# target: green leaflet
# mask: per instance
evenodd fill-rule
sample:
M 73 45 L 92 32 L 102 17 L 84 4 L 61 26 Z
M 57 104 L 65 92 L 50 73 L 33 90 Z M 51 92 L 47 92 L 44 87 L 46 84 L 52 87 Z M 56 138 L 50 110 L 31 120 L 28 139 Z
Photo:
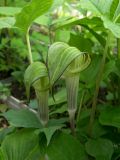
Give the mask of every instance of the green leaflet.
M 12 28 L 15 22 L 15 18 L 11 17 L 4 17 L 0 18 L 0 29 L 7 28 Z
M 26 129 L 22 129 L 24 130 L 18 130 L 20 131 L 7 136 L 3 142 L 1 148 L 1 149 L 3 153 L 4 156 L 5 154 L 5 160 L 25 160 L 29 155 L 35 148 L 38 144 L 39 140 L 38 141 L 38 137 L 34 132 L 34 130 Z
M 119 0 L 113 0 L 110 10 L 110 17 L 111 19 L 115 19 L 116 17 L 119 13 L 118 12 L 120 8 L 118 7 L 120 7 L 120 3 Z
M 120 16 L 120 3 L 117 2 L 119 1 L 113 0 L 106 0 L 108 1 L 102 0 L 81 0 L 80 3 L 82 7 L 83 8 L 84 8 L 93 12 L 94 15 L 96 15 L 100 16 L 104 24 L 104 27 L 110 30 L 114 35 L 115 36 L 118 38 L 120 38 L 120 23 L 116 23 L 116 22 Z
M 0 7 L 0 15 L 13 16 L 16 14 L 18 14 L 21 10 L 21 8 L 17 7 Z
M 40 87 L 41 83 L 38 82 L 37 79 L 40 81 L 39 79 L 42 78 L 49 76 L 48 75 L 47 69 L 45 65 L 46 64 L 44 64 L 40 62 L 35 62 L 30 65 L 28 67 L 25 72 L 24 77 L 25 84 L 26 88 L 27 97 L 29 98 L 30 88 L 33 83 L 34 83 L 34 87 L 37 86 L 38 88 L 38 84 Z M 44 84 L 44 81 L 43 82 Z
M 1 160 L 5 160 L 5 157 L 0 147 L 0 158 Z
M 108 15 L 110 11 L 111 5 L 113 0 L 81 0 L 80 2 L 83 8 L 85 8 L 92 11 L 94 14 L 99 15 Z
M 113 145 L 111 141 L 106 139 L 98 138 L 100 139 L 91 139 L 87 142 L 85 146 L 86 148 L 87 153 L 92 156 L 95 157 L 96 160 L 111 160 L 112 155 L 114 151 Z
M 53 24 L 53 30 L 65 28 L 70 27 L 77 25 L 81 25 L 82 26 L 86 29 L 92 34 L 93 34 L 93 35 L 99 42 L 103 47 L 105 44 L 105 40 L 101 35 L 94 31 L 95 30 L 91 28 L 92 25 L 94 28 L 94 25 L 102 26 L 101 27 L 103 30 L 104 28 L 103 24 L 100 18 L 96 17 L 94 17 L 90 19 L 85 17 L 85 18 L 80 19 L 72 18 L 64 19 Z M 82 43 L 84 43 L 83 40 Z M 90 28 L 89 26 L 90 25 Z
M 64 88 L 63 87 L 60 91 L 54 94 L 55 101 L 54 101 L 52 96 L 49 96 L 48 106 L 53 106 L 61 103 L 61 104 L 67 101 L 66 93 L 66 89 Z M 29 108 L 36 109 L 37 107 L 37 101 L 35 100 L 30 100 L 29 106 L 31 107 Z M 57 113 L 57 108 L 56 110 L 51 112 L 51 114 Z M 67 107 L 65 106 L 64 105 L 63 108 L 65 108 L 63 110 L 67 111 L 65 109 Z M 61 109 L 60 109 L 62 106 L 60 108 L 59 107 L 58 110 L 59 113 L 59 109 L 61 110 Z
M 25 6 L 22 10 L 16 17 L 16 22 L 15 26 L 22 29 L 25 32 L 27 32 L 28 29 L 32 23 L 35 19 L 43 14 L 48 11 L 51 6 L 53 2 L 53 0 L 33 0 L 28 4 L 30 5 Z
M 108 17 L 103 17 L 102 20 L 103 18 L 105 28 L 109 29 L 114 35 L 115 37 L 120 38 L 120 23 L 115 23 L 111 21 Z
M 47 143 L 47 147 L 49 145 L 52 138 L 56 131 L 60 130 L 63 126 L 64 128 L 64 125 L 62 124 L 58 124 L 60 125 L 51 126 L 47 125 L 49 126 L 45 127 L 42 129 L 36 131 L 37 134 L 42 133 L 44 133 L 46 137 Z
M 91 39 L 87 38 L 84 38 L 84 36 L 80 34 L 81 35 L 73 34 L 71 32 L 70 37 L 69 43 L 72 47 L 73 46 L 77 48 L 82 52 L 87 52 L 91 53 L 92 52 L 93 42 L 92 43 Z
M 76 58 L 82 54 L 77 48 L 73 47 L 71 47 L 65 43 L 61 42 L 57 42 L 52 45 L 51 46 L 48 53 L 48 65 L 50 77 L 50 81 L 51 85 L 55 85 L 54 84 L 60 77 L 64 72 L 71 62 Z
M 111 126 L 115 127 L 120 128 L 120 108 L 119 107 L 115 107 L 115 108 L 110 106 L 108 107 L 104 110 L 102 111 L 99 117 L 99 121 L 102 125 Z
M 84 148 L 77 139 L 72 136 L 68 134 L 63 133 L 59 133 L 55 135 L 52 139 L 52 140 L 47 149 L 47 154 L 50 160 L 57 160 L 55 159 L 60 160 L 88 160 L 88 159 L 85 152 Z
M 18 110 L 10 110 L 2 114 L 2 116 L 4 116 L 11 125 L 15 127 L 19 127 L 30 128 L 42 128 L 42 126 L 36 114 L 33 112 L 27 109 L 22 109 Z

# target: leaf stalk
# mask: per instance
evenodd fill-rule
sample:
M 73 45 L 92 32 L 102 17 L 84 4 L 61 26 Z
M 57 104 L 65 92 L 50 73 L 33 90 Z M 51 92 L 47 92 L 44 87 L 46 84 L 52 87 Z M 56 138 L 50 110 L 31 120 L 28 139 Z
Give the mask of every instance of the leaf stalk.
M 28 57 L 30 65 L 32 62 L 33 64 L 33 60 L 31 48 L 29 34 L 29 28 L 26 34 L 26 38 L 28 50 Z
M 91 138 L 92 136 L 92 132 L 95 116 L 97 101 L 97 99 L 99 91 L 100 85 L 102 78 L 104 70 L 106 59 L 109 47 L 111 34 L 109 32 L 108 34 L 105 47 L 104 50 L 104 51 L 101 63 L 97 77 L 96 82 L 95 93 L 94 91 L 93 100 L 91 112 L 90 119 L 88 127 L 88 134 Z

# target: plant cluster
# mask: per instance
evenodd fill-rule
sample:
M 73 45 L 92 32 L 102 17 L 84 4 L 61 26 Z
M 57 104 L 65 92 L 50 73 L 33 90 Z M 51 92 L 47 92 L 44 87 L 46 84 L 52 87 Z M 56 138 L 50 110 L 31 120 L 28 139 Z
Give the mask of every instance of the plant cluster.
M 41 0 L 33 0 L 22 8 L 14 7 L 0 7 L 0 14 L 5 16 L 0 18 L 1 30 L 5 28 L 16 30 L 21 30 L 27 45 L 27 55 L 29 62 L 29 64 L 24 73 L 24 80 L 29 107 L 16 110 L 10 109 L 7 111 L 1 110 L 0 116 L 5 118 L 8 124 L 1 128 L 0 133 L 0 159 L 5 160 L 64 160 L 120 160 L 120 83 L 119 85 L 120 76 L 120 0 L 111 0 L 107 1 L 103 0 L 90 0 L 70 1 L 68 6 L 68 1 Z M 71 17 L 66 14 L 57 14 L 58 19 L 54 19 L 57 15 L 53 16 L 53 12 L 60 5 L 76 8 L 79 17 Z M 36 51 L 40 52 L 41 57 L 35 59 L 33 46 L 37 43 L 37 40 L 39 40 L 38 50 Z M 31 87 L 34 89 L 36 97 L 36 101 L 30 100 L 30 91 Z M 35 33 L 36 29 L 42 31 L 41 34 Z M 43 38 L 39 39 L 39 35 Z

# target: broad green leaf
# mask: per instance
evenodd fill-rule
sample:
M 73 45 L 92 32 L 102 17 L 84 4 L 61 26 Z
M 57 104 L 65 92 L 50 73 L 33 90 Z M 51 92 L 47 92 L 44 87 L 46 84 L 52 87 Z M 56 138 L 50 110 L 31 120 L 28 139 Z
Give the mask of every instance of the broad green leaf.
M 16 14 L 18 14 L 21 10 L 21 8 L 17 7 L 0 7 L 0 15 L 13 16 Z
M 70 47 L 70 46 L 63 42 L 58 42 L 54 43 L 49 49 L 48 54 L 48 65 L 50 77 L 50 81 L 51 85 L 55 85 L 53 84 L 58 80 L 65 70 L 74 59 L 83 54 L 78 50 L 78 49 L 74 47 Z
M 65 125 L 61 125 L 57 126 L 50 126 L 46 128 L 44 128 L 38 132 L 43 132 L 45 134 L 47 141 L 47 147 L 49 145 L 52 137 L 55 132 L 63 127 Z
M 120 9 L 119 6 L 120 8 L 120 4 L 119 0 L 113 0 L 110 10 L 110 17 L 111 19 L 115 19 L 116 17 L 119 13 L 117 13 L 119 9 L 119 12 L 120 10 Z
M 120 16 L 120 2 L 119 0 L 115 13 L 114 11 L 114 16 L 113 18 L 116 22 L 117 20 Z M 114 0 L 114 1 L 115 1 L 116 0 Z
M 2 160 L 6 160 L 5 157 L 5 156 L 2 151 L 0 147 L 0 159 Z
M 60 91 L 54 94 L 55 101 L 54 101 L 52 96 L 49 97 L 48 102 L 48 106 L 51 106 L 63 103 L 67 101 L 66 89 L 61 89 Z M 30 100 L 29 106 L 34 109 L 36 109 L 38 104 L 37 105 L 37 100 Z
M 103 79 L 107 79 L 110 73 L 116 72 L 116 66 L 115 62 L 116 64 L 115 60 L 113 60 L 111 59 L 110 61 L 105 64 L 105 67 L 103 75 Z
M 10 110 L 2 114 L 2 116 L 4 116 L 12 126 L 18 127 L 31 128 L 42 128 L 42 126 L 36 114 L 31 111 L 27 109 L 21 109 L 19 110 Z
M 120 38 L 120 23 L 115 23 L 111 21 L 111 20 L 106 17 L 103 17 L 104 24 L 105 28 L 109 29 L 114 35 L 115 37 Z
M 11 127 L 11 126 L 7 128 L 2 128 L 0 131 L 0 145 L 6 136 L 7 135 L 14 131 L 15 127 Z
M 41 154 L 39 145 L 38 144 L 35 148 L 29 155 L 25 160 L 41 160 Z
M 92 59 L 91 63 L 88 68 L 85 69 L 87 70 L 82 71 L 80 76 L 80 80 L 86 83 L 86 85 L 89 89 L 90 86 L 90 88 L 94 86 L 95 84 L 96 79 L 98 71 L 99 71 L 99 69 L 101 61 L 101 56 L 95 55 L 94 55 L 90 58 Z
M 71 34 L 70 37 L 69 45 L 73 46 L 79 49 L 80 51 L 85 52 L 91 52 L 93 44 L 91 40 L 87 38 L 85 38 L 81 35 L 79 35 Z
M 43 131 L 47 139 L 47 144 L 48 146 L 54 133 L 61 128 L 63 127 L 61 126 L 52 126 L 54 127 L 44 128 Z
M 82 109 L 81 113 L 77 122 L 77 136 L 81 142 L 86 142 L 87 139 L 88 141 L 88 127 L 89 121 L 91 110 L 92 109 L 89 109 L 85 110 L 87 109 Z M 93 125 L 92 135 L 93 139 L 94 137 L 95 139 L 100 137 L 106 135 L 107 131 L 106 127 L 102 126 L 96 118 Z
M 15 20 L 13 17 L 1 17 L 0 20 L 0 29 L 7 28 L 12 28 L 14 26 Z
M 54 25 L 53 23 L 53 29 L 58 29 L 71 27 L 76 25 L 80 25 L 82 26 L 90 32 L 99 42 L 102 46 L 105 46 L 105 39 L 99 34 L 92 29 L 92 27 L 98 26 L 104 30 L 104 27 L 102 22 L 100 18 L 96 17 L 94 17 L 90 19 L 86 17 L 85 18 L 79 19 L 73 18 L 65 19 L 55 23 Z
M 107 129 L 103 126 L 100 124 L 98 120 L 95 120 L 93 127 L 92 137 L 96 138 L 95 139 L 100 137 L 106 134 L 107 133 Z
M 54 29 L 60 29 L 64 27 L 66 28 L 67 27 L 71 27 L 75 25 L 89 25 L 94 26 L 98 25 L 102 27 L 103 27 L 103 23 L 99 17 L 93 17 L 90 19 L 87 17 L 79 19 L 80 18 L 73 18 L 69 17 L 69 18 L 60 19 L 60 20 L 53 22 L 53 24 L 52 24 Z
M 120 108 L 118 107 L 107 107 L 106 109 L 102 111 L 99 117 L 99 122 L 103 125 L 109 126 L 113 126 L 119 128 L 120 128 Z
M 34 132 L 33 130 L 28 130 L 22 129 L 24 130 L 17 131 L 17 132 L 10 135 L 6 137 L 2 144 L 1 148 L 3 152 L 4 155 L 5 153 L 5 160 L 25 160 L 30 153 L 31 152 L 33 151 L 38 144 L 38 137 Z
M 49 21 L 50 21 L 48 16 L 44 15 L 41 16 L 36 19 L 35 20 L 34 22 L 38 24 L 48 26 L 49 25 Z
M 48 123 L 48 127 L 51 126 L 49 127 L 59 126 L 63 126 L 64 123 L 68 122 L 68 118 L 60 118 L 58 119 L 50 119 Z
M 101 35 L 94 31 L 94 29 L 89 28 L 87 25 L 83 25 L 83 27 L 87 29 L 96 39 L 100 44 L 104 47 L 106 43 L 106 41 Z
M 58 1 L 54 1 L 53 5 L 51 10 L 53 10 L 60 6 L 62 6 L 62 4 L 66 1 L 64 0 L 56 0 Z
M 43 127 L 40 122 L 39 118 L 37 116 L 35 112 L 34 114 L 34 112 L 27 109 L 22 109 L 18 110 L 10 110 L 0 115 L 6 118 L 11 125 L 12 126 L 17 127 L 32 128 L 38 128 L 43 129 Z M 54 127 L 63 126 L 63 124 L 67 121 L 69 120 L 66 118 L 62 118 L 60 119 L 50 119 L 48 123 L 48 127 Z
M 58 133 L 60 134 L 56 134 L 53 138 L 50 144 L 47 149 L 47 154 L 50 159 L 51 160 L 79 160 L 79 159 L 82 160 L 87 160 L 87 157 L 85 153 L 84 148 L 76 138 L 75 138 L 70 135 L 63 133 Z
M 45 65 L 46 64 L 44 64 L 40 62 L 35 62 L 30 65 L 28 67 L 25 72 L 24 77 L 25 84 L 26 88 L 27 97 L 29 98 L 30 88 L 32 84 L 38 80 L 43 77 L 47 77 L 48 75 L 47 69 Z
M 53 0 L 32 0 L 29 4 L 25 6 L 22 10 L 16 17 L 16 22 L 15 26 L 19 27 L 20 28 L 25 32 L 27 32 L 28 29 L 31 25 L 34 20 L 45 13 L 46 12 L 48 11 L 51 6 L 53 2 Z
M 113 3 L 114 3 L 113 0 L 106 0 L 108 1 L 102 0 L 81 0 L 80 3 L 83 9 L 84 8 L 88 10 L 93 12 L 92 13 L 96 15 L 97 14 L 103 21 L 105 28 L 106 28 L 112 32 L 117 38 L 120 38 L 120 24 L 116 23 L 117 19 L 119 18 L 120 12 L 120 4 L 116 2 L 115 7 Z M 110 19 L 111 17 L 112 15 L 112 19 Z
M 55 33 L 55 42 L 59 41 L 62 42 L 68 43 L 68 42 L 70 38 L 70 30 L 66 30 L 64 29 L 62 30 L 57 30 Z
M 113 0 L 80 0 L 80 3 L 83 8 L 90 10 L 95 14 L 98 15 L 109 15 L 110 10 L 111 6 Z
M 55 94 L 54 95 L 55 102 L 53 99 L 53 97 L 49 97 L 49 106 L 57 105 L 58 104 L 63 103 L 67 101 L 66 89 L 61 89 L 60 91 Z
M 61 114 L 67 111 L 67 106 L 68 105 L 64 104 L 58 108 L 57 107 L 54 111 L 50 112 L 50 115 L 59 114 Z
M 100 139 L 94 139 L 96 140 L 92 139 L 88 140 L 88 141 L 85 145 L 87 153 L 91 156 L 95 158 L 97 159 L 95 160 L 111 160 L 112 155 L 114 151 L 113 145 L 111 141 L 106 139 L 98 138 Z

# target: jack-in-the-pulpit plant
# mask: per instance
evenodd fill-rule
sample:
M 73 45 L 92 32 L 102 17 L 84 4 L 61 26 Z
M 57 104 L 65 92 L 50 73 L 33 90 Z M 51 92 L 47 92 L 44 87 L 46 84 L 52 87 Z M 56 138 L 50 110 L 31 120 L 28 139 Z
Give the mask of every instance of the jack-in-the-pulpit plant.
M 41 122 L 43 125 L 44 126 L 46 125 L 49 119 L 48 106 L 49 87 L 48 72 L 46 67 L 45 64 L 44 64 L 40 62 L 35 62 L 28 66 L 28 67 L 25 72 L 24 78 L 25 80 L 26 91 L 28 99 L 29 99 L 30 88 L 32 84 L 33 88 L 34 87 L 38 103 L 38 111 Z
M 35 19 L 43 14 L 50 9 L 53 3 L 53 0 L 42 0 L 44 1 L 34 0 L 36 1 L 31 1 L 31 3 L 23 8 L 21 12 L 16 16 L 16 21 L 15 26 L 19 28 L 25 33 L 27 42 L 28 50 L 28 57 L 31 64 L 28 67 L 25 73 L 25 78 L 24 76 L 28 99 L 31 85 L 34 87 L 38 103 L 38 111 L 40 120 L 43 125 L 43 126 L 47 125 L 49 118 L 48 104 L 49 90 L 53 87 L 55 83 L 61 76 L 65 71 L 70 64 L 75 60 L 79 59 L 79 60 L 83 61 L 83 54 L 76 48 L 75 47 L 71 47 L 67 44 L 62 42 L 57 42 L 51 45 L 48 51 L 48 59 L 47 57 L 48 62 L 46 62 L 47 66 L 44 63 L 40 62 L 33 62 L 31 48 L 29 37 L 29 31 L 32 24 Z M 74 81 L 75 78 L 77 82 L 73 88 L 74 88 L 76 94 L 71 98 L 75 101 L 71 103 L 75 103 L 76 103 L 76 100 L 79 80 L 78 75 L 76 79 L 75 76 L 72 81 Z M 66 79 L 67 87 L 70 82 L 68 79 Z M 69 102 L 69 97 L 68 99 L 68 104 L 72 102 Z M 23 20 L 24 18 L 25 22 L 23 24 Z M 69 92 L 69 91 L 70 90 L 66 91 Z
M 79 84 L 79 72 L 88 66 L 90 60 L 86 54 L 81 53 L 78 49 L 74 47 L 70 47 L 68 44 L 61 42 L 57 42 L 53 44 L 52 44 L 48 51 L 48 66 L 41 62 L 33 62 L 27 69 L 24 76 L 27 93 L 28 97 L 29 97 L 30 88 L 31 84 L 34 87 L 36 95 L 38 102 L 38 111 L 41 123 L 45 126 L 48 122 L 49 118 L 48 99 L 49 95 L 49 91 L 54 85 L 57 80 L 64 74 L 66 82 L 68 97 L 68 110 L 70 118 L 71 121 L 72 119 L 73 121 L 77 106 L 77 96 Z
M 73 61 L 68 67 L 65 73 L 64 74 L 65 79 L 66 83 L 67 95 L 68 106 L 68 110 L 70 121 L 71 129 L 73 134 L 75 134 L 75 122 L 74 124 L 75 115 L 77 108 L 77 102 L 78 94 L 79 84 L 80 72 L 85 69 L 89 65 L 91 60 L 90 59 L 89 55 L 87 55 L 83 53 L 81 53 L 81 55 L 79 57 L 74 60 Z

